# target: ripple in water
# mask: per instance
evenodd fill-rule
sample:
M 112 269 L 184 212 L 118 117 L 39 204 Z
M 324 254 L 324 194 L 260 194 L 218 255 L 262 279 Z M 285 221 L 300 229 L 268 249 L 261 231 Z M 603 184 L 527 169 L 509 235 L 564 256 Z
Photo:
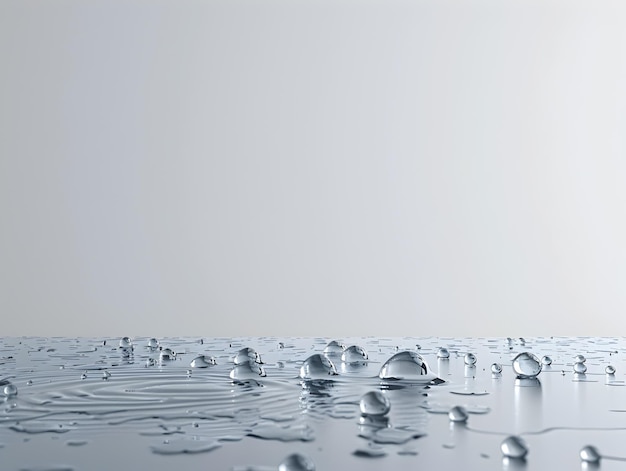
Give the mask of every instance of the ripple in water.
M 518 378 L 526 379 L 535 378 L 539 375 L 542 370 L 542 365 L 539 359 L 534 354 L 527 352 L 523 352 L 516 356 L 513 361 L 513 368 Z
M 329 379 L 338 374 L 334 365 L 326 356 L 319 354 L 313 354 L 305 360 L 300 369 L 300 378 L 307 380 L 322 380 Z

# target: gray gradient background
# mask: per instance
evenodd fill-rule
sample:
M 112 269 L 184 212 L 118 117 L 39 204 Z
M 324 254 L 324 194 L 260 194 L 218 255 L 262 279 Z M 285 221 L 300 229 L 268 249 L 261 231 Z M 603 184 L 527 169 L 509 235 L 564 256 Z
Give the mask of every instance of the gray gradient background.
M 4 0 L 0 6 L 0 307 L 3 335 L 471 335 L 623 335 L 626 288 L 626 9 L 624 2 L 528 1 L 218 1 Z

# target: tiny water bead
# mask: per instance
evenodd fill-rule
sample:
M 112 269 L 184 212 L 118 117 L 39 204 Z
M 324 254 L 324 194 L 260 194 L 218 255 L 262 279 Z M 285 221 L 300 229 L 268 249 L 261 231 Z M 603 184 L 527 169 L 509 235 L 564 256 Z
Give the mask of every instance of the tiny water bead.
M 581 362 L 576 362 L 578 363 L 574 363 L 573 368 L 574 372 L 578 374 L 582 374 L 586 373 L 587 369 L 587 367 L 585 364 Z
M 313 354 L 305 360 L 300 369 L 300 378 L 307 380 L 322 379 L 327 379 L 338 374 L 334 365 L 326 356 L 319 354 Z
M 589 463 L 599 463 L 601 459 L 601 455 L 595 447 L 590 445 L 587 445 L 581 449 L 579 454 L 582 461 Z
M 155 338 L 150 338 L 147 343 L 147 347 L 151 349 L 155 349 L 158 348 L 159 344 L 158 340 Z
M 313 462 L 307 457 L 303 455 L 298 453 L 294 453 L 286 457 L 280 464 L 277 471 L 315 471 L 315 466 Z
M 9 397 L 14 396 L 18 394 L 18 390 L 16 386 L 14 384 L 10 383 L 4 386 L 3 391 L 4 396 Z
M 122 337 L 119 342 L 119 347 L 123 349 L 128 349 L 132 348 L 132 340 L 128 337 Z
M 614 375 L 616 371 L 615 367 L 614 367 L 611 365 L 607 365 L 605 369 L 605 373 L 608 375 Z
M 229 375 L 231 379 L 235 380 L 239 380 L 254 379 L 260 377 L 265 377 L 266 373 L 264 369 L 257 363 L 253 361 L 249 361 L 248 363 L 240 364 L 235 365 L 231 371 Z
M 193 368 L 206 368 L 210 366 L 218 364 L 217 363 L 215 359 L 216 358 L 205 356 L 207 355 L 200 355 L 196 357 L 190 362 L 190 366 Z
M 576 363 L 585 363 L 586 361 L 585 355 L 579 354 L 575 356 L 574 361 Z
M 526 444 L 523 439 L 518 436 L 510 436 L 503 440 L 500 446 L 502 453 L 504 457 L 511 458 L 520 459 L 525 457 L 528 453 L 528 449 Z
M 107 380 L 111 377 L 111 373 L 109 371 L 105 370 L 102 373 L 102 378 L 103 380 Z
M 449 421 L 457 423 L 463 423 L 467 422 L 468 418 L 468 413 L 466 409 L 462 406 L 455 406 L 448 412 Z
M 513 368 L 519 379 L 520 378 L 535 378 L 542 371 L 542 365 L 538 358 L 533 354 L 529 352 L 524 352 L 517 355 L 513 360 Z
M 324 355 L 336 356 L 340 356 L 343 352 L 344 348 L 338 341 L 334 340 L 331 340 L 326 346 L 323 351 Z
M 552 359 L 550 356 L 544 355 L 541 360 L 542 364 L 546 366 L 550 366 L 552 363 Z
M 361 347 L 356 345 L 351 345 L 342 352 L 341 359 L 344 362 L 355 362 L 367 360 L 368 358 L 367 352 Z
M 87 378 L 87 373 L 85 372 L 84 371 L 81 375 L 81 380 L 83 380 Z
M 429 371 L 427 364 L 421 355 L 412 351 L 403 351 L 394 355 L 385 362 L 381 368 L 379 375 L 380 379 L 415 380 L 424 380 Z
M 472 353 L 466 353 L 464 357 L 464 363 L 469 366 L 473 366 L 475 365 L 477 360 L 476 356 Z
M 172 349 L 168 348 L 162 348 L 159 354 L 159 359 L 161 362 L 165 362 L 173 360 L 175 360 L 176 356 L 176 354 Z
M 493 363 L 491 366 L 491 372 L 494 374 L 500 374 L 502 371 L 502 365 L 498 363 Z
M 390 403 L 387 397 L 379 391 L 370 391 L 362 396 L 359 404 L 360 408 L 361 414 L 365 416 L 385 416 L 390 410 Z
M 437 352 L 437 358 L 442 359 L 448 359 L 450 356 L 450 354 L 447 348 L 443 347 L 440 347 Z
M 233 359 L 234 365 L 245 364 L 251 361 L 259 364 L 263 363 L 260 356 L 255 349 L 248 347 L 239 350 Z

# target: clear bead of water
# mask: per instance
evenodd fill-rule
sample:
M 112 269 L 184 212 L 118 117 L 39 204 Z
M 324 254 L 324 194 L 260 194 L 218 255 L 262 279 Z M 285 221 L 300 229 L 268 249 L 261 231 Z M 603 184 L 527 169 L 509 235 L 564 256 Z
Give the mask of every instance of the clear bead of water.
M 523 439 L 518 436 L 510 436 L 501 442 L 501 446 L 500 446 L 503 456 L 510 458 L 519 459 L 523 458 L 527 455 L 528 451 L 527 445 Z
M 515 372 L 518 378 L 535 378 L 542 371 L 542 365 L 538 358 L 533 354 L 529 352 L 524 352 L 517 355 L 514 359 L 512 365 Z
M 498 363 L 493 363 L 491 366 L 491 372 L 494 374 L 500 374 L 502 371 L 502 365 L 501 365 Z
M 300 378 L 307 380 L 322 379 L 330 379 L 338 374 L 334 365 L 326 356 L 319 354 L 313 354 L 305 360 L 300 369 Z
M 370 391 L 363 395 L 360 400 L 360 410 L 362 415 L 367 416 L 385 416 L 390 410 L 390 403 L 388 398 L 380 391 Z
M 601 456 L 597 449 L 594 446 L 588 445 L 581 449 L 579 454 L 582 461 L 589 463 L 600 463 Z
M 351 345 L 342 352 L 341 359 L 344 362 L 355 362 L 367 360 L 368 358 L 367 352 L 361 347 L 356 345 Z
M 449 421 L 457 423 L 463 423 L 467 422 L 468 418 L 468 413 L 466 409 L 462 406 L 455 406 L 448 412 Z
M 313 462 L 307 457 L 303 455 L 298 453 L 294 453 L 286 457 L 280 464 L 277 471 L 315 471 L 315 466 Z
M 443 347 L 440 347 L 437 352 L 437 358 L 442 359 L 448 359 L 450 356 L 450 354 L 447 348 Z
M 423 380 L 425 376 L 429 374 L 429 369 L 425 361 L 421 355 L 413 351 L 402 351 L 394 355 L 383 364 L 379 373 L 379 378 L 384 379 L 411 380 Z
M 464 363 L 469 366 L 473 366 L 475 365 L 477 360 L 476 356 L 472 353 L 466 353 L 464 357 Z

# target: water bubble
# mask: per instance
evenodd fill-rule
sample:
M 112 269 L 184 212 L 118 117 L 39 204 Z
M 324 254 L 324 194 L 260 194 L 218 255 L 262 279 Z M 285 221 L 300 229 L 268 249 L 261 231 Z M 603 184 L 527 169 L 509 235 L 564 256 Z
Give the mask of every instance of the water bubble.
M 326 346 L 323 351 L 324 354 L 330 356 L 338 356 L 342 354 L 344 349 L 344 347 L 337 341 L 335 340 L 331 340 Z
M 500 374 L 502 371 L 502 365 L 501 365 L 498 363 L 494 363 L 491 365 L 491 369 L 492 373 L 496 374 Z
M 579 354 L 575 356 L 574 361 L 576 363 L 585 363 L 586 361 L 585 355 Z
M 505 457 L 518 459 L 523 458 L 527 455 L 528 449 L 524 440 L 517 436 L 509 436 L 502 442 L 500 447 L 502 452 Z
M 390 403 L 387 397 L 379 391 L 371 391 L 361 396 L 360 405 L 361 414 L 365 416 L 384 416 L 390 411 Z
M 216 360 L 212 357 L 208 357 L 204 355 L 200 355 L 196 357 L 190 362 L 190 366 L 193 368 L 205 368 L 216 364 Z
M 168 348 L 163 348 L 160 352 L 159 357 L 159 361 L 164 362 L 170 361 L 175 359 L 176 355 L 176 354 L 172 349 Z
M 341 356 L 341 360 L 344 362 L 354 362 L 361 361 L 369 359 L 368 358 L 367 352 L 360 346 L 352 345 L 344 350 Z
M 450 354 L 447 348 L 441 347 L 440 349 L 439 347 L 437 354 L 437 358 L 442 359 L 448 359 L 450 356 Z
M 147 343 L 147 345 L 150 349 L 154 349 L 158 348 L 159 344 L 158 340 L 155 338 L 150 338 Z
M 600 463 L 601 456 L 597 449 L 594 446 L 588 445 L 581 449 L 579 454 L 582 461 L 589 463 Z
M 552 360 L 550 356 L 544 355 L 541 360 L 542 364 L 548 366 L 552 364 Z
M 464 357 L 464 361 L 466 365 L 471 366 L 475 365 L 477 360 L 476 356 L 472 353 L 466 353 Z
M 576 362 L 578 363 L 574 363 L 573 368 L 574 372 L 578 374 L 583 374 L 587 371 L 587 367 L 584 363 L 580 362 Z
M 18 394 L 18 390 L 16 386 L 14 384 L 10 383 L 4 386 L 3 391 L 4 396 L 10 397 Z
M 251 361 L 261 364 L 263 363 L 259 354 L 252 348 L 247 347 L 239 350 L 233 359 L 234 364 L 237 365 L 241 364 L 245 364 Z
M 229 375 L 231 379 L 237 380 L 252 379 L 259 377 L 265 377 L 266 375 L 265 371 L 259 364 L 254 361 L 248 361 L 250 362 L 235 365 L 231 371 Z
M 122 337 L 119 342 L 119 347 L 123 349 L 127 349 L 132 348 L 132 340 L 128 337 Z
M 280 464 L 277 471 L 315 471 L 315 466 L 313 462 L 307 457 L 301 454 L 295 453 L 286 457 Z
M 605 369 L 605 373 L 608 375 L 614 375 L 616 371 L 614 367 L 611 365 L 607 365 Z
M 106 370 L 104 370 L 102 374 L 102 378 L 103 380 L 107 380 L 111 377 L 111 373 Z
M 313 354 L 305 360 L 300 369 L 300 378 L 308 380 L 315 379 L 327 379 L 331 376 L 338 375 L 334 365 L 326 356 L 319 354 Z
M 449 420 L 452 422 L 461 423 L 467 422 L 468 418 L 468 413 L 466 409 L 462 406 L 454 406 L 448 413 Z
M 528 352 L 524 352 L 519 354 L 514 358 L 513 363 L 513 368 L 519 379 L 520 378 L 534 378 L 540 373 L 542 369 L 542 365 L 538 358 L 533 354 Z
M 415 352 L 411 351 L 403 351 L 394 355 L 384 363 L 379 373 L 379 378 L 384 379 L 413 380 L 425 380 L 424 376 L 429 374 L 428 366 L 422 356 Z

